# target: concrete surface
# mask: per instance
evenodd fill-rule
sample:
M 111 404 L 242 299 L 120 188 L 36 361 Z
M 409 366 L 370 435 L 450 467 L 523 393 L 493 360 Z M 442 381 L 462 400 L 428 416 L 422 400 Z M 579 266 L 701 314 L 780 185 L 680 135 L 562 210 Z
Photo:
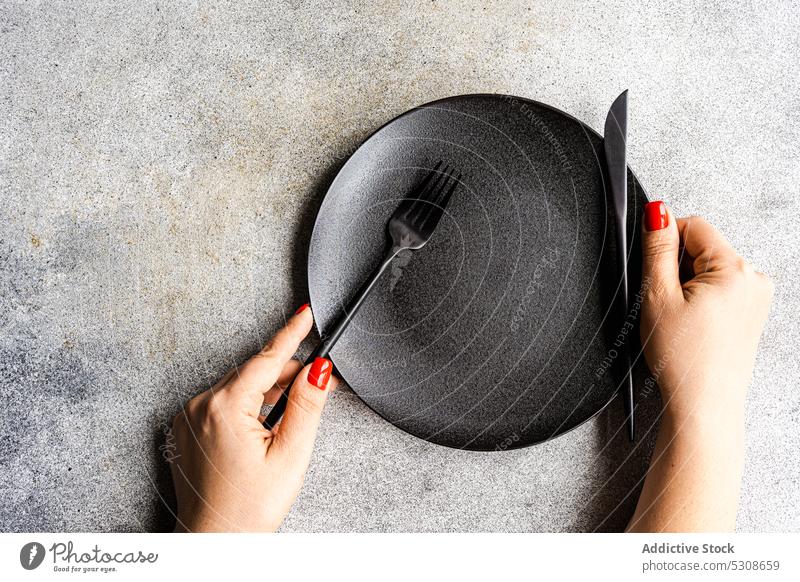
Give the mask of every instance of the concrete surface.
M 0 380 L 0 522 L 3 530 L 134 531 L 170 528 L 171 483 L 161 449 L 164 429 L 183 402 L 259 346 L 306 295 L 303 255 L 315 209 L 334 171 L 365 135 L 397 113 L 436 98 L 466 92 L 500 92 L 528 96 L 557 106 L 600 129 L 608 106 L 623 87 L 631 89 L 630 163 L 652 195 L 666 199 L 678 214 L 701 213 L 721 228 L 740 251 L 778 283 L 774 309 L 764 337 L 748 402 L 748 448 L 739 524 L 741 531 L 799 531 L 800 464 L 797 307 L 800 296 L 796 200 L 800 135 L 799 12 L 789 1 L 749 2 L 504 2 L 332 2 L 323 8 L 300 2 L 89 2 L 14 2 L 0 4 L 0 92 L 2 96 Z M 331 397 L 305 488 L 284 526 L 285 531 L 356 530 L 619 530 L 631 512 L 652 438 L 629 457 L 623 441 L 609 437 L 620 420 L 617 406 L 577 431 L 537 448 L 505 453 L 467 453 L 425 444 L 382 422 L 347 389 Z M 657 396 L 644 399 L 649 419 L 657 408 Z

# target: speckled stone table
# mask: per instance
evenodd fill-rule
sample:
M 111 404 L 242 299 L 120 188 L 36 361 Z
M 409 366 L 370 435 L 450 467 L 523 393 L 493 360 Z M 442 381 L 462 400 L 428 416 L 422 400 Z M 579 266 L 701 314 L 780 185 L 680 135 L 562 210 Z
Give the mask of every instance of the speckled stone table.
M 747 460 L 738 525 L 741 531 L 798 531 L 800 527 L 798 316 L 797 186 L 800 182 L 799 13 L 789 2 L 578 2 L 332 2 L 324 9 L 300 2 L 66 2 L 13 2 L 0 4 L 0 84 L 2 123 L 0 234 L 0 524 L 3 530 L 132 531 L 170 529 L 172 497 L 163 433 L 183 403 L 257 348 L 307 294 L 304 258 L 314 213 L 330 179 L 356 145 L 376 127 L 408 108 L 448 95 L 475 92 L 513 93 L 550 103 L 600 129 L 608 106 L 621 89 L 631 89 L 630 162 L 651 195 L 665 199 L 678 214 L 701 213 L 722 229 L 739 250 L 777 283 L 775 303 L 761 346 L 747 408 Z M 525 450 L 496 453 L 461 452 L 422 442 L 386 424 L 344 387 L 330 398 L 305 487 L 283 528 L 287 531 L 545 531 L 621 529 L 631 513 L 652 445 L 652 429 L 633 450 L 614 432 L 622 419 L 618 405 L 565 437 Z M 643 423 L 652 424 L 659 406 L 656 393 L 643 396 Z

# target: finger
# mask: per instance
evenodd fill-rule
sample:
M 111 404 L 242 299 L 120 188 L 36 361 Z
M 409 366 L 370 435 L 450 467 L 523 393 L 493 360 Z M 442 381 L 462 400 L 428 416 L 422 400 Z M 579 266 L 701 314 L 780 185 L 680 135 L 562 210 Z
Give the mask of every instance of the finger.
M 213 391 L 223 388 L 230 380 L 236 376 L 238 371 L 237 367 L 234 367 L 227 372 L 212 388 Z
M 758 279 L 761 283 L 767 295 L 771 298 L 774 293 L 774 282 L 769 276 L 762 272 L 756 271 L 755 273 Z
M 765 274 L 757 271 L 755 274 L 760 284 L 760 288 L 762 299 L 761 304 L 763 307 L 763 315 L 765 319 L 769 313 L 774 296 L 775 290 L 775 285 L 771 278 Z
M 678 229 L 681 242 L 685 250 L 694 260 L 692 265 L 695 276 L 710 271 L 718 270 L 732 265 L 738 257 L 734 250 L 722 234 L 702 217 L 693 216 L 686 218 L 678 219 Z
M 266 417 L 263 413 L 265 405 L 274 406 L 277 402 L 282 394 L 292 382 L 304 365 L 297 360 L 293 359 L 286 365 L 292 369 L 292 373 L 286 373 L 286 379 L 284 382 L 283 373 L 276 384 L 264 395 L 264 399 L 262 405 L 262 412 L 259 416 L 259 421 L 263 423 Z M 332 393 L 338 388 L 340 381 L 337 376 L 331 375 L 326 389 L 328 393 Z
M 299 372 L 303 367 L 303 363 L 292 357 L 285 365 L 276 383 L 267 390 L 263 396 L 262 405 L 269 405 L 274 406 L 281 394 L 293 381 Z
M 296 377 L 289 395 L 286 410 L 273 442 L 271 453 L 283 459 L 283 465 L 289 470 L 301 474 L 305 472 L 312 452 L 320 417 L 328 395 L 332 376 L 332 363 L 324 358 L 318 358 L 310 365 L 305 367 Z
M 284 388 L 291 383 L 303 367 L 303 363 L 299 360 L 292 357 L 285 365 L 278 378 L 276 384 L 282 388 Z
M 254 416 L 258 415 L 264 395 L 276 382 L 283 371 L 286 364 L 292 357 L 297 350 L 301 342 L 308 334 L 313 323 L 313 317 L 310 309 L 305 305 L 289 319 L 285 327 L 278 331 L 262 350 L 238 369 L 238 375 L 229 382 L 225 389 L 243 397 L 248 412 Z
M 642 240 L 642 264 L 643 287 L 646 295 L 652 304 L 662 306 L 682 300 L 682 294 L 679 273 L 679 237 L 676 222 L 672 214 L 662 201 L 655 201 L 647 204 L 644 209 Z
M 695 275 L 693 266 L 695 258 L 690 255 L 683 247 L 680 251 L 679 270 L 679 275 L 682 284 L 692 279 Z

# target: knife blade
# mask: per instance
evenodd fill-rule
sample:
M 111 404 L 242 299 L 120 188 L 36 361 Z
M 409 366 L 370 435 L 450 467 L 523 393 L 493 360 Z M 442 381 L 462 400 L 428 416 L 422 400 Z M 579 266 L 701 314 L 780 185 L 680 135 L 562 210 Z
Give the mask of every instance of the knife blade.
M 627 90 L 624 90 L 613 102 L 606 119 L 604 131 L 604 147 L 615 217 L 617 258 L 621 273 L 620 289 L 621 297 L 619 303 L 623 322 L 629 308 L 629 301 L 627 267 L 628 261 L 627 234 L 627 172 L 626 149 L 627 127 Z M 634 395 L 629 341 L 625 341 L 625 376 L 623 380 L 623 399 L 629 440 L 633 443 L 635 433 L 634 410 Z

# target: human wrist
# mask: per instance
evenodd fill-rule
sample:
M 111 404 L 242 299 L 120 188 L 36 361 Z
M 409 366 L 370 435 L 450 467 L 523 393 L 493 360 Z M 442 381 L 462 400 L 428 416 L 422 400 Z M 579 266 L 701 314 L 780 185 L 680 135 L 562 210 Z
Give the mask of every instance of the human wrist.
M 694 448 L 700 446 L 705 449 L 716 450 L 720 452 L 743 449 L 744 433 L 744 424 L 743 407 L 738 406 L 704 405 L 699 404 L 695 406 L 679 406 L 674 403 L 665 407 L 661 422 L 661 427 L 660 431 L 669 436 L 670 440 L 679 443 L 687 442 Z

